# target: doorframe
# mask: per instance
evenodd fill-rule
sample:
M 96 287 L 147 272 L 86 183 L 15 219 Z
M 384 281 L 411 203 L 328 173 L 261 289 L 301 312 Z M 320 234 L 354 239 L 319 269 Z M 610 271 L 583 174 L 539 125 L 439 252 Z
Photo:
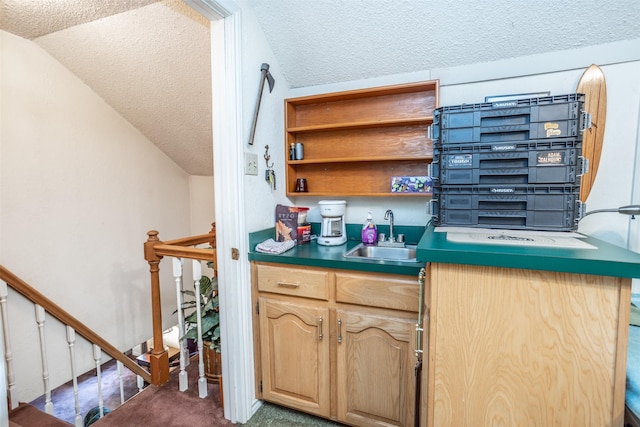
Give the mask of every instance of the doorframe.
M 210 20 L 211 48 L 213 148 L 217 258 L 220 296 L 220 309 L 222 352 L 222 366 L 224 405 L 224 417 L 233 422 L 245 423 L 260 405 L 259 401 L 255 398 L 251 312 L 251 300 L 250 271 L 248 259 L 242 256 L 234 258 L 232 250 L 237 250 L 241 254 L 248 254 L 248 241 L 245 222 L 245 208 L 242 196 L 245 192 L 242 165 L 243 148 L 242 137 L 241 10 L 234 0 L 184 0 L 187 4 Z

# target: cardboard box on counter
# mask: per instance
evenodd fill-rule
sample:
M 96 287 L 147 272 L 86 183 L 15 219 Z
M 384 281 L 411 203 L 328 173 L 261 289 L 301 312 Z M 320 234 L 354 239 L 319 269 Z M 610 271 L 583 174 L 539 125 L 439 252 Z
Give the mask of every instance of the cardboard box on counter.
M 276 208 L 275 221 L 276 235 L 275 240 L 280 242 L 290 240 L 294 240 L 298 243 L 307 243 L 310 239 L 310 225 L 307 224 L 306 219 L 309 208 L 305 207 L 301 207 L 281 205 L 277 205 Z M 305 226 L 308 226 L 308 233 Z M 307 237 L 305 241 L 305 234 L 307 234 Z

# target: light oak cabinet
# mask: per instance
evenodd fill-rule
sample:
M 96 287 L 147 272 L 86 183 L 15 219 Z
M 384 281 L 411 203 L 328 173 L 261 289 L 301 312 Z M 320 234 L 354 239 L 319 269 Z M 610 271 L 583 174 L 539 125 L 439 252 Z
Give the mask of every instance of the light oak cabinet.
M 375 316 L 370 314 L 343 310 L 337 310 L 338 336 L 336 372 L 337 386 L 337 417 L 339 421 L 355 425 L 373 425 L 408 426 L 413 418 L 414 411 L 415 381 L 414 368 L 416 360 L 414 353 L 415 320 L 393 318 L 386 316 Z
M 416 380 L 414 373 L 415 362 L 415 327 L 419 301 L 417 277 L 362 273 L 258 263 L 253 263 L 255 316 L 254 321 L 254 347 L 256 351 L 256 386 L 258 398 L 355 426 L 410 426 L 413 422 Z
M 468 426 L 623 426 L 625 375 L 631 280 L 615 277 L 510 268 L 433 263 L 429 265 L 430 283 L 430 334 L 428 344 L 428 368 L 423 371 L 427 392 L 423 394 L 422 425 L 431 427 Z
M 424 193 L 391 192 L 391 178 L 399 176 L 427 176 L 427 166 L 433 158 L 433 146 L 429 131 L 433 121 L 433 113 L 439 102 L 439 80 L 422 82 L 354 90 L 286 99 L 285 104 L 285 153 L 289 153 L 291 143 L 301 142 L 304 147 L 304 158 L 300 160 L 286 159 L 286 178 L 287 196 L 424 196 Z M 297 178 L 306 178 L 309 190 L 306 194 L 293 192 Z
M 307 304 L 298 304 L 261 297 L 259 302 L 260 310 L 260 344 L 264 350 L 261 355 L 261 363 L 263 371 L 262 383 L 263 399 L 298 409 L 324 417 L 330 417 L 330 386 L 328 373 L 330 369 L 329 339 L 324 337 L 329 317 L 327 308 L 316 308 Z

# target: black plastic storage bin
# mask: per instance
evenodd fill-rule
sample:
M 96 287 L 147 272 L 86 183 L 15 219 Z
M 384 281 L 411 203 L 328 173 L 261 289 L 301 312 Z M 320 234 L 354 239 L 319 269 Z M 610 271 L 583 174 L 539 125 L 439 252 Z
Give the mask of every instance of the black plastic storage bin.
M 580 177 L 588 169 L 581 154 L 582 148 L 581 142 L 575 139 L 554 139 L 512 143 L 490 144 L 457 144 L 434 147 L 433 178 L 435 183 L 441 185 L 459 185 L 463 184 L 476 185 L 501 184 L 509 185 L 516 184 L 548 184 L 553 183 L 579 185 Z
M 571 94 L 486 103 L 469 104 L 441 107 L 434 111 L 433 136 L 436 143 L 443 144 L 520 141 L 535 139 L 567 137 L 581 140 L 583 131 L 590 126 L 590 116 L 583 111 L 585 94 Z
M 582 214 L 583 206 L 579 199 L 579 186 L 563 185 L 552 186 L 526 185 L 524 186 L 435 186 L 432 201 L 434 225 L 439 226 L 455 226 L 489 228 L 524 229 L 547 231 L 575 231 Z

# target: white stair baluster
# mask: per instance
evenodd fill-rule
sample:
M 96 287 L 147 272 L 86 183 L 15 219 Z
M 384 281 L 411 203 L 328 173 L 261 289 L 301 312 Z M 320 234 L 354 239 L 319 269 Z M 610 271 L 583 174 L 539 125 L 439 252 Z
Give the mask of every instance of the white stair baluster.
M 201 315 L 201 305 L 200 282 L 202 276 L 201 265 L 200 261 L 193 260 L 193 277 L 195 290 L 196 300 L 197 324 L 197 328 L 199 360 L 199 376 L 198 383 L 199 397 L 204 398 L 208 396 L 207 383 L 204 373 L 203 350 Z
M 183 260 L 182 258 L 172 258 L 173 270 L 173 275 L 175 280 L 177 304 L 178 323 L 179 345 L 179 359 L 180 363 L 179 384 L 179 390 L 184 391 L 188 389 L 188 375 L 186 371 L 186 367 L 188 364 L 188 349 L 186 344 L 186 340 L 182 338 L 185 332 L 184 317 L 184 313 L 182 309 L 183 303 Z
M 3 331 L 3 336 L 5 353 L 4 355 L 6 363 L 7 396 L 11 405 L 10 409 L 13 409 L 17 407 L 19 402 L 15 395 L 15 377 L 13 363 L 13 357 L 9 330 L 7 302 L 8 292 L 7 282 L 0 280 L 0 311 L 2 319 Z
M 40 346 L 42 366 L 42 374 L 45 392 L 45 411 L 53 416 L 53 404 L 51 398 L 51 392 L 46 351 L 46 344 L 44 327 L 45 321 L 45 311 L 43 307 L 37 304 L 35 305 L 36 313 L 36 320 L 38 327 L 40 342 Z
M 66 326 L 66 330 L 67 340 L 69 348 L 71 369 L 71 373 L 73 382 L 73 391 L 75 407 L 75 416 L 74 423 L 76 427 L 83 427 L 83 422 L 80 410 L 77 375 L 75 353 L 75 331 L 71 326 Z
M 120 360 L 116 361 L 119 382 L 120 394 L 121 404 L 125 403 L 124 389 L 123 368 L 123 364 Z
M 101 372 L 101 356 L 102 352 L 99 346 L 94 344 L 93 347 L 94 359 L 96 367 L 96 371 L 98 394 L 98 403 L 100 414 L 101 419 L 104 415 L 104 406 L 102 389 Z
M 137 380 L 138 392 L 142 392 L 144 388 L 144 379 L 139 375 L 137 375 Z

